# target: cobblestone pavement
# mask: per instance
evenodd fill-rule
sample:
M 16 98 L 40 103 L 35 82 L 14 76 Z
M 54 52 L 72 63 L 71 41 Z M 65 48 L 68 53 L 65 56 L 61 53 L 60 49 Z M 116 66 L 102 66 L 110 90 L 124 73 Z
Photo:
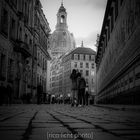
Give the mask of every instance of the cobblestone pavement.
M 73 139 L 80 140 L 131 140 L 129 139 L 136 140 L 140 140 L 140 112 L 135 112 L 121 111 L 93 106 L 81 107 L 82 108 L 74 107 L 70 107 L 70 105 L 14 105 L 10 106 L 0 106 L 0 139 L 3 140 L 75 140 Z

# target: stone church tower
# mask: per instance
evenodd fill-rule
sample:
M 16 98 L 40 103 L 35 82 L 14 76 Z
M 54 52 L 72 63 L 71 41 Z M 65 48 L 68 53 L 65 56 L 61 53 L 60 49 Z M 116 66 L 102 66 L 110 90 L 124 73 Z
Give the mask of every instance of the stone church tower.
M 63 5 L 63 3 L 61 3 L 61 5 L 58 11 L 57 16 L 57 22 L 55 31 L 53 32 L 50 38 L 50 47 L 52 56 L 58 56 L 58 57 L 75 48 L 75 40 L 73 36 L 73 34 L 68 31 L 67 18 L 67 14 L 66 10 Z

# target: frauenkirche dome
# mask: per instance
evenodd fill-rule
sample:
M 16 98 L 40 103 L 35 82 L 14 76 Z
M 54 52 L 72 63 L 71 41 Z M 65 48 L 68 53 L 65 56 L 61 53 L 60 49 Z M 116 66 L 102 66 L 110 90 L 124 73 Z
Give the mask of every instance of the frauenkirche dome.
M 61 3 L 61 5 L 58 11 L 57 16 L 57 22 L 55 31 L 53 32 L 50 38 L 50 47 L 52 56 L 57 56 L 57 55 L 59 56 L 66 53 L 75 48 L 75 40 L 73 34 L 68 31 L 67 20 L 67 14 L 66 10 L 63 5 L 63 3 Z

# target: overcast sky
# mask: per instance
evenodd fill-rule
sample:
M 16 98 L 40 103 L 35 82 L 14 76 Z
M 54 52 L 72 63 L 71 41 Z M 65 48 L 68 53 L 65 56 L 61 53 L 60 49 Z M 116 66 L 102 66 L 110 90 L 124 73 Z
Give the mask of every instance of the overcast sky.
M 63 0 L 63 2 L 67 12 L 67 18 L 68 30 L 73 33 L 76 41 L 76 45 L 77 47 L 81 46 L 81 42 L 83 39 L 84 45 L 85 47 L 89 47 L 95 50 L 95 44 L 98 32 L 100 34 L 102 26 L 104 15 L 107 0 Z M 61 2 L 62 0 L 41 0 L 41 1 L 43 8 L 44 13 L 49 23 L 51 29 L 51 33 L 55 30 L 55 26 L 57 21 L 57 17 L 56 15 L 60 6 L 61 6 Z

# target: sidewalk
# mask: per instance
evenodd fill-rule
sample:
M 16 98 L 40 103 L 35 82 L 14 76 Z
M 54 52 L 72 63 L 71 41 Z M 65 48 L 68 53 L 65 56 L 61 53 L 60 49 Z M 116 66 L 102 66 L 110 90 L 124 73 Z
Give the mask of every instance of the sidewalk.
M 115 104 L 117 105 L 111 104 L 96 104 L 93 106 L 104 108 L 112 109 L 113 110 L 126 111 L 139 112 L 140 110 L 140 105 L 121 105 Z

